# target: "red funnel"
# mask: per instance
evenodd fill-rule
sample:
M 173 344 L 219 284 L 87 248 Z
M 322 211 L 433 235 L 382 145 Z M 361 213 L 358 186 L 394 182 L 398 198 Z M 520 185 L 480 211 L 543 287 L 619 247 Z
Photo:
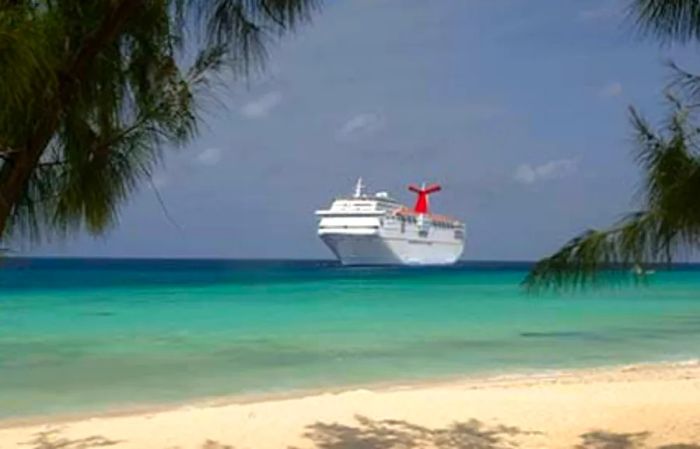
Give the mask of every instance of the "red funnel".
M 416 203 L 414 207 L 414 211 L 419 214 L 429 214 L 429 205 L 428 196 L 433 193 L 440 191 L 441 189 L 440 185 L 436 184 L 433 184 L 427 187 L 422 187 L 420 188 L 414 185 L 409 185 L 409 190 L 418 194 Z

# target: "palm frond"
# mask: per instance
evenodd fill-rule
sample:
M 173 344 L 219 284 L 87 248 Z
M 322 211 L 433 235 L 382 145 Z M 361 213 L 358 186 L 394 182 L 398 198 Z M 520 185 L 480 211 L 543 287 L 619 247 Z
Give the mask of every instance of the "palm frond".
M 200 99 L 214 88 L 223 70 L 246 75 L 251 68 L 261 66 L 270 42 L 307 20 L 318 5 L 317 0 L 169 0 L 142 2 L 131 0 L 96 0 L 89 2 L 12 2 L 12 8 L 0 3 L 0 127 L 0 236 L 33 239 L 83 230 L 98 234 L 117 223 L 119 208 L 150 175 L 161 160 L 164 149 L 184 145 L 198 133 Z M 17 157 L 30 154 L 35 165 L 25 177 L 12 175 Z M 7 189 L 10 180 L 23 182 L 17 188 Z M 14 192 L 10 201 L 3 191 Z
M 666 261 L 668 252 L 676 243 L 676 234 L 666 235 L 663 223 L 652 213 L 644 211 L 632 214 L 611 229 L 605 230 L 590 230 L 573 239 L 552 255 L 537 262 L 523 281 L 523 285 L 530 291 L 552 288 L 579 288 L 602 283 L 606 284 L 634 279 L 628 271 L 637 266 L 642 267 Z
M 686 42 L 700 39 L 700 3 L 696 0 L 633 0 L 630 6 L 630 11 L 637 26 L 641 32 L 652 36 L 664 42 Z
M 570 241 L 554 254 L 538 262 L 524 281 L 524 285 L 531 290 L 553 287 L 579 287 L 610 280 L 630 279 L 627 273 L 631 267 L 660 263 L 667 263 L 687 250 L 698 246 L 700 242 L 700 209 L 697 205 L 697 200 L 700 196 L 700 156 L 696 150 L 698 130 L 691 120 L 691 111 L 676 96 L 668 95 L 667 99 L 671 107 L 670 116 L 659 133 L 634 108 L 629 111 L 635 135 L 635 156 L 644 173 L 641 191 L 643 211 L 632 214 L 608 230 L 589 231 Z
M 266 46 L 274 39 L 294 29 L 311 18 L 312 14 L 320 8 L 319 0 L 213 0 L 207 8 L 202 8 L 200 2 L 191 0 L 190 8 L 194 8 L 199 30 L 204 35 L 209 47 L 217 47 L 226 49 L 230 61 L 234 63 L 234 67 L 245 73 L 262 65 L 267 55 Z
M 49 14 L 33 17 L 16 8 L 0 10 L 0 105 L 0 151 L 18 150 L 21 146 L 22 136 L 30 130 L 33 124 L 33 115 L 39 112 L 44 106 L 45 95 L 55 90 L 59 80 L 55 71 L 59 61 L 50 44 L 54 38 L 58 28 L 55 17 Z

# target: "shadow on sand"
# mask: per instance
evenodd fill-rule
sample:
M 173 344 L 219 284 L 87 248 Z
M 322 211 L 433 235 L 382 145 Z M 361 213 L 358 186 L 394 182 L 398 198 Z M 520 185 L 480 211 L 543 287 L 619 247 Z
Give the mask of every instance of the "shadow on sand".
M 324 423 L 318 422 L 307 427 L 304 436 L 311 444 L 302 447 L 312 449 L 515 449 L 519 447 L 519 439 L 529 436 L 538 436 L 541 447 L 546 447 L 546 434 L 503 425 L 489 426 L 476 420 L 455 423 L 446 427 L 431 428 L 399 420 L 375 420 L 357 415 L 355 424 Z M 646 444 L 651 432 L 627 433 L 617 433 L 597 430 L 580 435 L 580 442 L 570 449 L 700 449 L 700 444 L 684 443 L 669 444 L 653 447 Z M 77 439 L 66 439 L 58 429 L 37 433 L 33 439 L 22 444 L 30 449 L 87 449 L 113 446 L 117 449 L 121 441 L 111 440 L 101 436 L 93 436 Z M 199 448 L 204 449 L 235 449 L 235 446 L 212 440 L 207 440 Z M 143 448 L 147 449 L 167 449 L 165 448 Z M 294 446 L 286 449 L 299 449 Z
M 617 433 L 602 431 L 593 431 L 580 435 L 582 442 L 575 449 L 647 449 L 651 447 L 644 443 L 652 433 L 649 432 L 627 433 Z M 700 449 L 700 445 L 696 444 L 680 443 L 658 446 L 654 449 Z
M 22 444 L 31 449 L 83 449 L 98 448 L 117 445 L 121 442 L 117 440 L 110 440 L 101 436 L 92 436 L 76 439 L 69 439 L 62 436 L 60 429 L 45 431 L 35 434 L 33 439 Z
M 547 436 L 540 432 L 523 430 L 516 427 L 499 425 L 491 427 L 476 420 L 452 424 L 444 428 L 429 428 L 396 420 L 375 420 L 358 416 L 356 425 L 317 423 L 308 427 L 305 437 L 311 441 L 314 449 L 421 449 L 425 448 L 448 449 L 511 449 L 519 447 L 518 438 L 536 435 L 540 436 L 540 443 L 546 447 Z M 653 447 L 645 444 L 651 432 L 627 433 L 618 433 L 602 431 L 593 431 L 580 435 L 580 442 L 571 449 L 700 449 L 700 444 L 679 443 Z
M 501 426 L 489 427 L 476 420 L 456 423 L 444 428 L 430 428 L 398 420 L 374 420 L 361 416 L 356 416 L 357 425 L 318 423 L 308 426 L 305 435 L 318 449 L 405 449 L 434 447 L 444 449 L 497 449 L 515 447 L 511 440 L 514 436 L 529 433 L 515 427 Z

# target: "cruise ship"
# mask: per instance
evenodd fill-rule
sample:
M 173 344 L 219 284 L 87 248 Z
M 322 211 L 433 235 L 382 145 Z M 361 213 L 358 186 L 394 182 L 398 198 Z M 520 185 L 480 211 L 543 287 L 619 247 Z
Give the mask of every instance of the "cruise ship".
M 431 213 L 429 206 L 429 196 L 442 189 L 436 184 L 419 186 L 411 185 L 408 189 L 417 195 L 415 206 L 410 209 L 390 197 L 388 192 L 366 193 L 361 177 L 357 182 L 353 196 L 336 198 L 328 209 L 315 211 L 319 218 L 318 235 L 343 265 L 445 265 L 455 263 L 462 253 L 465 245 L 465 225 L 455 218 Z

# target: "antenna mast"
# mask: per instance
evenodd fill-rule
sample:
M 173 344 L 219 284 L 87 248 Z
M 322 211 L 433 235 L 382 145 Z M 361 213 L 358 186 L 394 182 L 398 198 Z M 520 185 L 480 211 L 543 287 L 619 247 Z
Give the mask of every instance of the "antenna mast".
M 355 187 L 354 198 L 359 198 L 363 196 L 364 185 L 361 177 L 358 179 Z

